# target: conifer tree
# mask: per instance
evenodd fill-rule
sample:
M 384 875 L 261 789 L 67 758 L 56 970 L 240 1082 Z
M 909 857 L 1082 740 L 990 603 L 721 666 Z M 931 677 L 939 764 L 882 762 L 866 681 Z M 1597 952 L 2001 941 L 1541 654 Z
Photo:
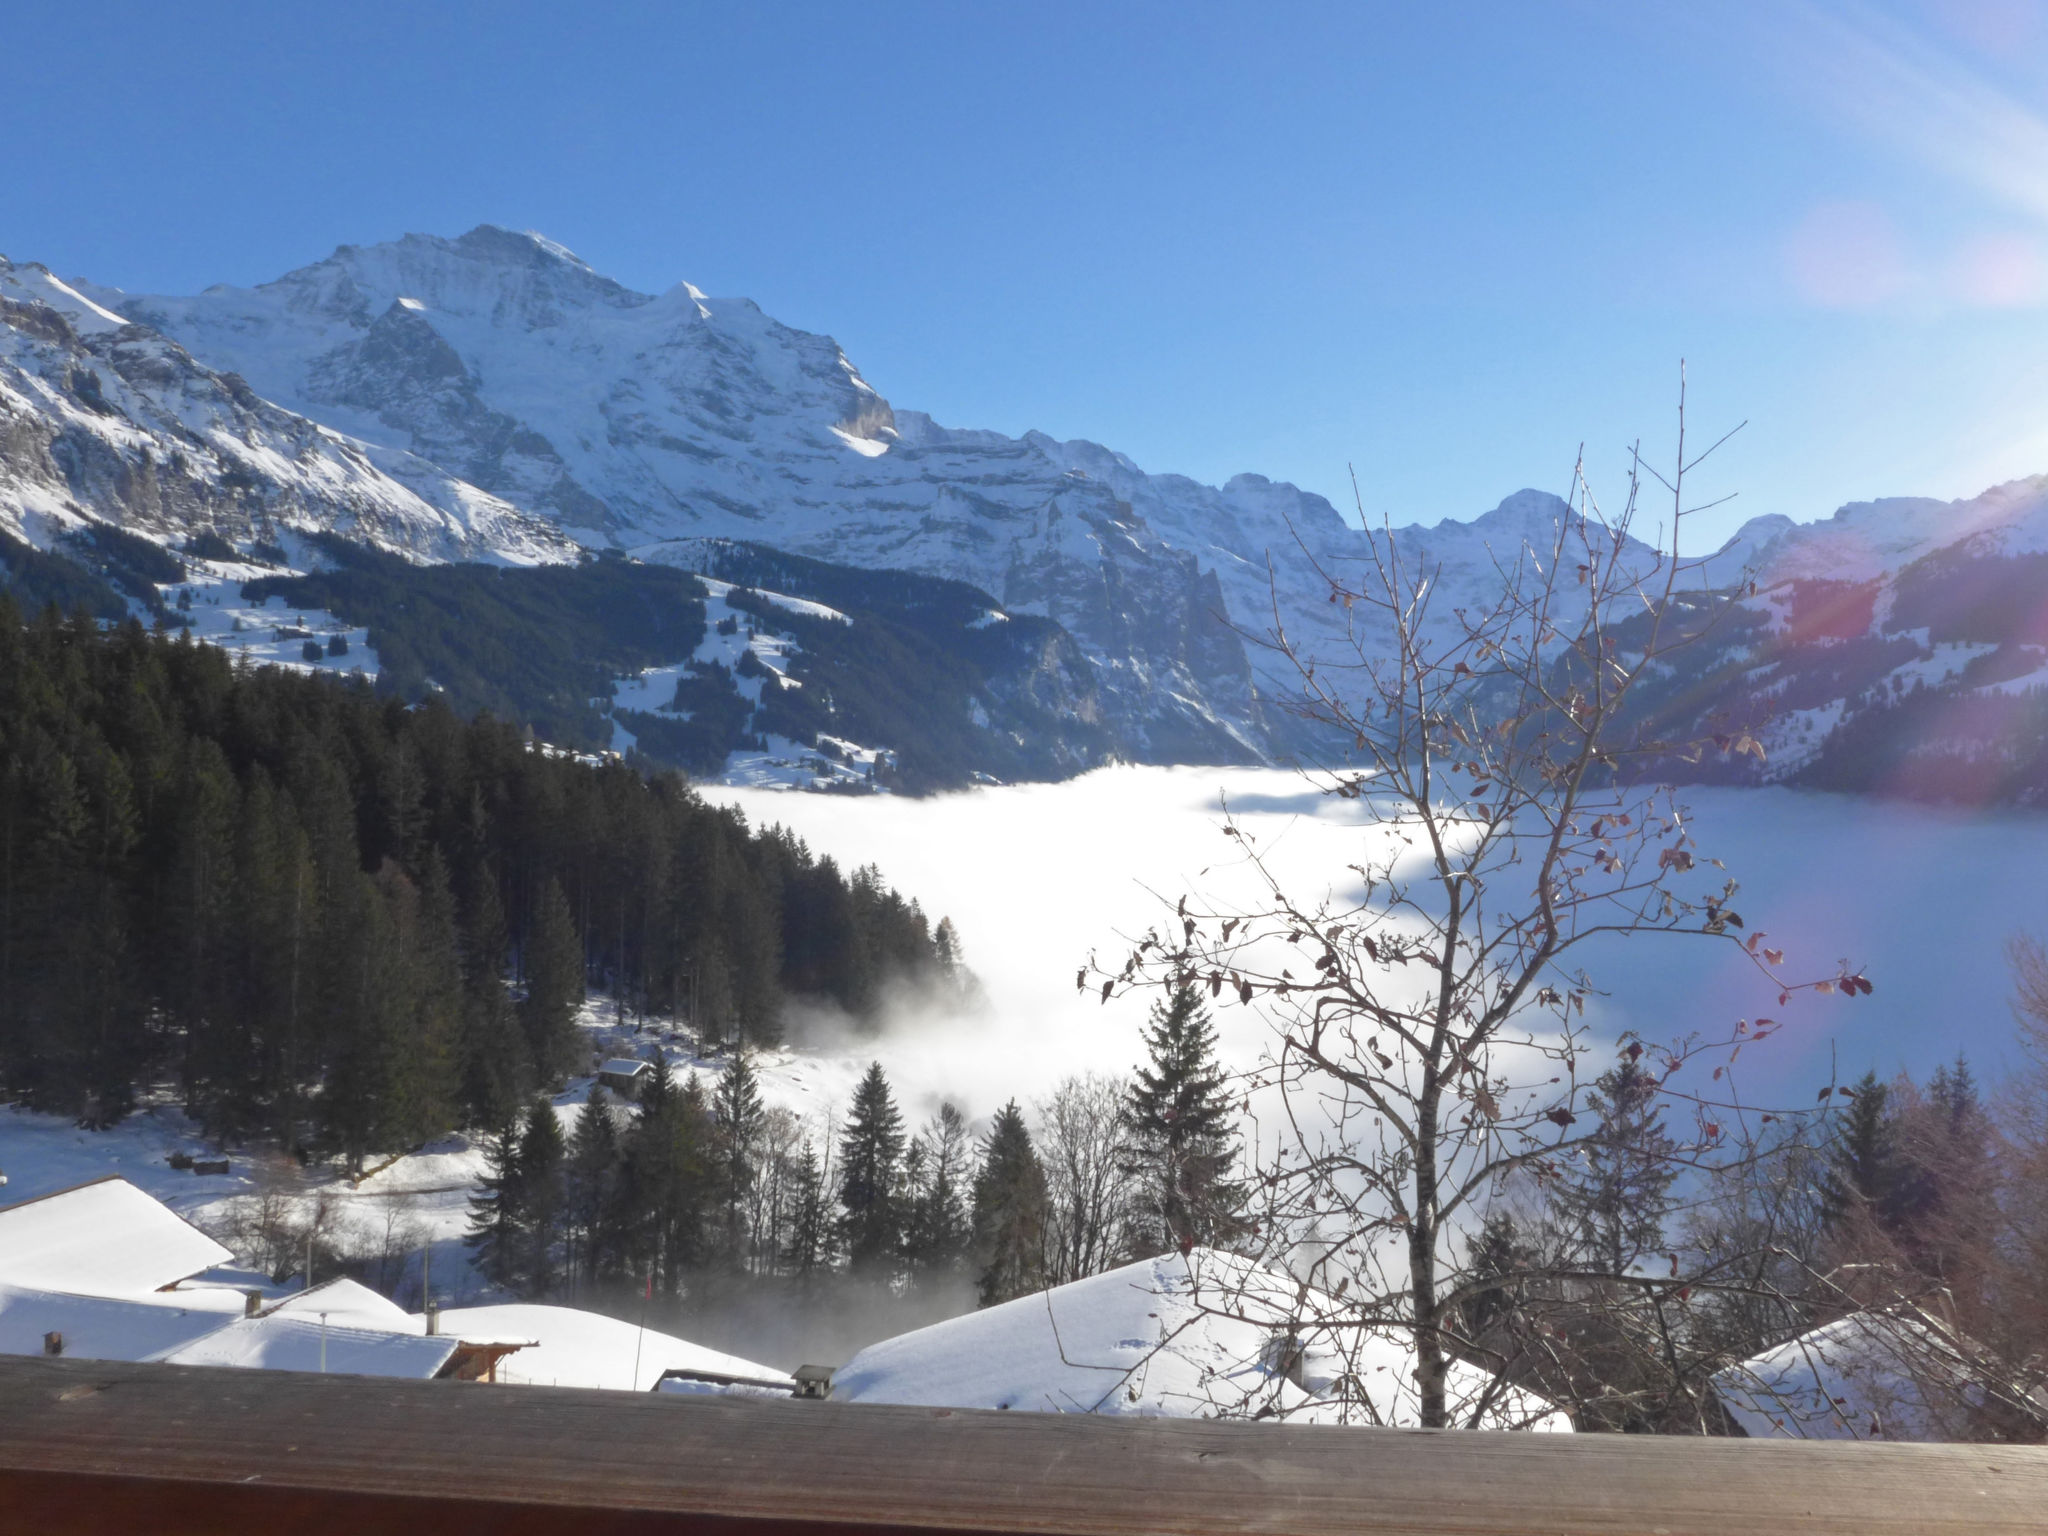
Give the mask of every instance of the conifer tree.
M 1854 1086 L 1850 1110 L 1838 1128 L 1825 1195 L 1825 1209 L 1831 1222 L 1839 1222 L 1853 1212 L 1865 1212 L 1883 1228 L 1894 1225 L 1900 1213 L 1904 1175 L 1890 1114 L 1888 1088 L 1870 1071 Z
M 529 1107 L 518 1153 L 520 1205 L 519 1218 L 521 1252 L 517 1277 L 525 1295 L 546 1295 L 555 1291 L 558 1272 L 556 1249 L 564 1233 L 566 1197 L 566 1149 L 559 1121 L 551 1102 L 541 1095 Z
M 527 1037 L 508 995 L 504 977 L 507 937 L 495 875 L 481 862 L 469 873 L 462 946 L 462 1009 L 459 1051 L 462 1119 L 469 1125 L 501 1124 L 528 1097 L 537 1078 Z
M 1139 1254 L 1227 1244 L 1241 1234 L 1244 1191 L 1231 1177 L 1237 1154 L 1237 1135 L 1207 1009 L 1193 983 L 1182 981 L 1164 1004 L 1155 1004 L 1144 1038 L 1149 1060 L 1137 1070 L 1126 1100 L 1125 1119 L 1131 1150 L 1126 1170 L 1140 1182 L 1133 1247 Z
M 1577 1165 L 1566 1171 L 1554 1198 L 1587 1258 L 1609 1275 L 1624 1275 L 1634 1262 L 1662 1248 L 1665 1222 L 1672 1207 L 1671 1188 L 1677 1177 L 1676 1145 L 1662 1123 L 1658 1078 L 1643 1069 L 1637 1056 L 1624 1052 L 1617 1063 L 1599 1078 L 1587 1102 L 1599 1125 Z
M 576 1069 L 578 1050 L 574 1022 L 576 1011 L 585 996 L 584 952 L 572 912 L 558 882 L 551 877 L 544 882 L 536 900 L 524 950 L 527 995 L 521 1011 L 531 1059 L 544 1080 L 555 1083 Z
M 743 1049 L 734 1054 L 720 1078 L 714 1095 L 718 1196 L 720 1208 L 719 1250 L 723 1261 L 735 1267 L 750 1268 L 753 1255 L 749 1254 L 747 1215 L 759 1173 L 760 1144 L 765 1114 L 751 1053 Z
M 520 1264 L 523 1211 L 519 1128 L 510 1123 L 483 1138 L 484 1169 L 470 1198 L 469 1228 L 463 1241 L 472 1250 L 474 1267 L 493 1285 L 508 1286 L 515 1284 Z
M 789 1182 L 788 1210 L 785 1223 L 788 1236 L 781 1258 L 785 1273 L 807 1285 L 830 1271 L 836 1255 L 835 1228 L 828 1195 L 826 1175 L 812 1142 L 807 1137 L 800 1146 Z
M 565 1187 L 565 1230 L 570 1254 L 565 1270 L 571 1285 L 595 1285 L 615 1272 L 617 1265 L 617 1235 L 615 1227 L 621 1148 L 608 1097 L 602 1087 L 594 1085 L 575 1122 L 568 1144 Z
M 914 1140 L 906 1159 L 906 1183 L 909 1195 L 903 1254 L 914 1282 L 942 1282 L 962 1271 L 974 1236 L 968 1202 L 973 1180 L 969 1162 L 969 1134 L 965 1119 L 954 1105 L 947 1101 Z
M 989 1306 L 1042 1289 L 1045 1283 L 1045 1237 L 1048 1201 L 1047 1181 L 1020 1109 L 1014 1098 L 994 1117 L 974 1183 L 972 1223 L 980 1305 Z
M 901 1165 L 905 1144 L 902 1120 L 879 1062 L 873 1063 L 858 1086 L 840 1142 L 838 1194 L 843 1213 L 839 1228 L 851 1268 L 872 1273 L 890 1268 L 897 1258 L 902 1234 Z

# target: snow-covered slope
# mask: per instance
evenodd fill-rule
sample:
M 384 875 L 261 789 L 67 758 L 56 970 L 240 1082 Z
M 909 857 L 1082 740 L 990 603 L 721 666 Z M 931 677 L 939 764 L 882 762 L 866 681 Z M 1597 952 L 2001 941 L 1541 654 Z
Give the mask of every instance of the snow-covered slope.
M 1716 580 L 1732 585 L 1745 571 L 1754 588 L 1708 644 L 1681 656 L 1668 690 L 1672 709 L 1653 734 L 1680 739 L 1708 730 L 1750 729 L 1766 751 L 1762 761 L 1704 762 L 1700 774 L 1979 803 L 2048 803 L 2048 477 L 2004 484 L 1964 501 L 1898 498 L 1846 505 L 1827 520 L 1799 525 L 1781 517 L 1753 519 L 1710 564 Z
M 566 557 L 571 548 L 549 526 L 410 453 L 357 441 L 259 398 L 241 378 L 202 365 L 175 342 L 118 316 L 35 265 L 17 266 L 0 256 L 0 531 L 46 549 L 55 537 L 92 519 L 165 541 L 208 529 L 227 537 L 274 537 L 283 529 L 327 529 L 416 558 L 492 558 L 526 563 Z

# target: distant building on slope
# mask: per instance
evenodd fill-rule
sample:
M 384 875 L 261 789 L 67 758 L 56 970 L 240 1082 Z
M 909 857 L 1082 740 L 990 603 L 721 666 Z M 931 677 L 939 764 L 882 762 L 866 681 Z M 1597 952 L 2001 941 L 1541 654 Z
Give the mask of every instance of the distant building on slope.
M 1026 1411 L 1411 1426 L 1419 1422 L 1412 1347 L 1399 1333 L 1342 1326 L 1343 1303 L 1307 1290 L 1285 1273 L 1239 1256 L 1198 1247 L 1187 1254 L 1149 1259 L 870 1345 L 834 1374 L 832 1400 Z M 1569 1418 L 1553 1405 L 1464 1362 L 1450 1363 L 1449 1394 L 1454 1422 L 1480 1428 L 1570 1430 Z

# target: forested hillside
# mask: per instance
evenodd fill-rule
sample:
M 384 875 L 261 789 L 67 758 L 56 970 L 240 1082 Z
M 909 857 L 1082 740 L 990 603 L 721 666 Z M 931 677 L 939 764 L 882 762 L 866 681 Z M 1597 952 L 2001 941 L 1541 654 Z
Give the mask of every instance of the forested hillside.
M 939 963 L 925 915 L 868 869 L 846 874 L 781 831 L 753 832 L 736 813 L 703 805 L 680 780 L 564 756 L 485 714 L 465 721 L 436 700 L 410 707 L 361 685 L 270 670 L 238 671 L 219 650 L 49 611 L 30 625 L 0 592 L 0 1089 L 31 1104 L 107 1124 L 152 1083 L 174 1081 L 211 1134 L 268 1137 L 351 1160 L 461 1124 L 504 1125 L 538 1086 L 586 1064 L 570 1019 L 588 981 L 601 981 L 636 1006 L 667 1012 L 694 995 L 705 1030 L 757 1041 L 772 1036 L 785 993 L 826 997 L 856 1015 L 872 1014 L 891 976 L 920 977 Z

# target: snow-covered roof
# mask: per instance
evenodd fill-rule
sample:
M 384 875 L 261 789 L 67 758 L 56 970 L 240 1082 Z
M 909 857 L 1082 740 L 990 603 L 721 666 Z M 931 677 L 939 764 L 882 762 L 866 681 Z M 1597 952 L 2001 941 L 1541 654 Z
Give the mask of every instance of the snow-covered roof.
M 234 1292 L 156 1293 L 133 1298 L 93 1296 L 0 1283 L 0 1354 L 44 1354 L 46 1334 L 60 1333 L 64 1355 L 97 1360 L 140 1361 L 155 1359 L 223 1327 L 243 1312 L 242 1298 Z
M 600 1070 L 601 1075 L 634 1076 L 642 1072 L 651 1070 L 650 1064 L 642 1060 L 627 1058 L 614 1058 L 604 1062 Z
M 746 1379 L 710 1380 L 681 1377 L 664 1377 L 655 1384 L 654 1392 L 667 1395 L 687 1395 L 754 1396 L 786 1399 L 791 1396 L 790 1388 L 768 1381 L 758 1382 Z
M 83 1294 L 120 1295 L 155 1291 L 234 1258 L 232 1252 L 122 1177 L 109 1177 L 0 1209 L 0 1282 Z
M 1980 1348 L 1955 1330 L 1911 1309 L 1856 1312 L 1800 1335 L 1712 1378 L 1715 1391 L 1732 1418 L 1752 1437 L 1845 1440 L 1949 1441 L 1973 1438 L 1972 1423 L 1997 1395 L 2016 1405 L 2025 1400 L 2016 1387 L 1996 1394 L 1990 1381 L 1992 1370 Z
M 1393 1333 L 1290 1323 L 1295 1318 L 1341 1319 L 1344 1305 L 1250 1259 L 1199 1248 L 1188 1254 L 1149 1259 L 871 1345 L 835 1374 L 832 1399 L 972 1408 L 1186 1417 L 1280 1417 L 1296 1421 L 1412 1425 L 1418 1422 L 1411 1346 Z M 1563 1415 L 1529 1394 L 1509 1390 L 1479 1416 L 1482 1427 L 1569 1429 Z M 1492 1382 L 1487 1373 L 1455 1361 L 1450 1368 L 1450 1399 L 1458 1421 L 1469 1418 Z
M 330 1325 L 401 1333 L 424 1334 L 423 1321 L 389 1299 L 355 1281 L 344 1277 L 334 1279 L 292 1294 L 265 1309 L 263 1316 L 294 1315 L 316 1319 L 324 1313 Z
M 472 1343 L 517 1342 L 529 1346 L 497 1365 L 499 1382 L 638 1390 L 650 1390 L 671 1367 L 777 1382 L 791 1380 L 782 1371 L 631 1323 L 582 1310 L 535 1304 L 508 1304 L 442 1311 L 440 1318 L 441 1333 Z
M 154 1357 L 165 1362 L 184 1365 L 247 1368 L 424 1379 L 433 1377 L 454 1353 L 460 1341 L 450 1337 L 336 1326 L 331 1319 L 325 1328 L 315 1315 L 276 1314 L 236 1319 L 187 1344 Z

